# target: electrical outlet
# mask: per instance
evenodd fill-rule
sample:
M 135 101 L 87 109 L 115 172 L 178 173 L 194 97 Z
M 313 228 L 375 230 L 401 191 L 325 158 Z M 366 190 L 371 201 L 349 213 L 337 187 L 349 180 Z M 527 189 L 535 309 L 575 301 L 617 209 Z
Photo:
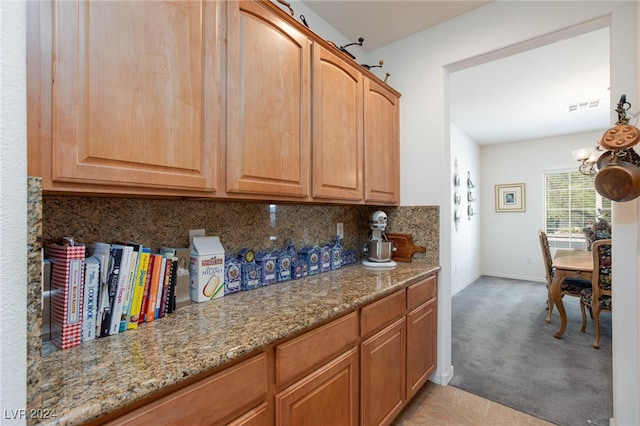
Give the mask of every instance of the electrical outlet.
M 343 239 L 344 237 L 344 232 L 343 223 L 337 223 L 336 234 L 340 239 Z

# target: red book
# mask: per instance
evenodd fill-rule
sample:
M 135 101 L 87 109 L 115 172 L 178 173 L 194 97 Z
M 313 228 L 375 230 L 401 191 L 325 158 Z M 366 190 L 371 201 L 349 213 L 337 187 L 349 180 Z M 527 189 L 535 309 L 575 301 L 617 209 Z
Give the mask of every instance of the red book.
M 66 246 L 51 244 L 45 247 L 45 256 L 52 262 L 51 281 L 51 339 L 55 346 L 61 349 L 65 349 L 77 346 L 81 343 L 82 329 L 82 310 L 85 246 Z
M 138 319 L 138 324 L 144 323 L 147 310 L 148 300 L 149 291 L 151 283 L 151 278 L 153 271 L 155 260 L 155 254 L 150 254 L 149 261 L 147 271 L 145 279 L 145 283 L 142 301 L 140 312 Z

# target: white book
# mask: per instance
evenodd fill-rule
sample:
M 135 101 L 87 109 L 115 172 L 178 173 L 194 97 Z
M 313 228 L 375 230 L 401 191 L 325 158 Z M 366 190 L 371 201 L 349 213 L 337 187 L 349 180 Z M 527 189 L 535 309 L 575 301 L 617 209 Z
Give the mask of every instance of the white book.
M 112 248 L 122 248 L 122 258 L 120 266 L 120 272 L 118 276 L 118 282 L 113 305 L 111 308 L 111 316 L 108 334 L 111 335 L 119 333 L 120 324 L 124 301 L 124 295 L 126 291 L 127 283 L 130 277 L 130 269 L 133 253 L 133 247 L 119 244 L 112 244 Z
M 119 332 L 126 331 L 129 323 L 128 318 L 129 312 L 133 291 L 134 283 L 138 265 L 138 252 L 134 247 L 132 254 L 132 258 L 130 266 L 129 274 L 129 278 L 126 284 L 126 289 L 124 294 L 122 311 L 120 323 L 119 328 Z
M 90 256 L 85 259 L 84 291 L 83 296 L 83 310 L 82 333 L 81 342 L 96 339 L 96 323 L 98 312 L 98 295 L 100 284 L 100 262 L 98 258 L 94 256 Z
M 108 279 L 111 245 L 107 243 L 99 242 L 88 245 L 89 254 L 97 258 L 100 263 L 100 277 L 99 288 L 97 296 L 97 306 L 98 312 L 96 318 L 96 336 L 99 338 L 105 309 L 109 309 L 109 302 Z

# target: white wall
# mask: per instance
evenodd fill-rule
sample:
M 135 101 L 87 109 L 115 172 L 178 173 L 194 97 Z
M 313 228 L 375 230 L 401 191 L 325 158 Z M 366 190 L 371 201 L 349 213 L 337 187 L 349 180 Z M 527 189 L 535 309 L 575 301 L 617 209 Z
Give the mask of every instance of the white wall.
M 0 343 L 0 406 L 3 410 L 1 424 L 26 424 L 25 416 L 16 415 L 26 408 L 26 336 L 27 238 L 26 135 L 26 14 L 25 3 L 0 1 Z
M 401 205 L 441 205 L 441 266 L 438 313 L 438 366 L 434 381 L 447 383 L 452 373 L 451 358 L 451 301 L 449 296 L 452 290 L 452 225 L 449 199 L 451 170 L 450 139 L 447 66 L 605 16 L 611 16 L 611 103 L 615 106 L 621 93 L 638 93 L 637 38 L 638 2 L 598 1 L 502 1 L 489 4 L 455 19 L 369 53 L 368 58 L 385 60 L 385 71 L 390 73 L 389 83 L 401 93 Z M 638 383 L 634 380 L 622 382 L 623 375 L 640 379 L 638 369 L 640 329 L 637 318 L 639 299 L 637 290 L 633 290 L 627 306 L 618 306 L 616 315 L 621 315 L 622 320 L 614 323 L 614 337 L 624 335 L 629 338 L 627 345 L 614 343 L 614 369 L 620 379 L 614 374 L 614 414 L 619 425 L 640 425 Z M 626 251 L 617 264 L 626 271 L 634 271 L 629 278 L 634 285 L 627 287 L 638 288 L 638 212 L 627 212 L 631 222 L 625 230 L 626 239 L 617 240 L 617 250 Z M 614 213 L 614 239 L 617 218 Z M 483 194 L 482 199 L 485 204 L 488 200 Z M 618 278 L 614 275 L 614 286 Z
M 482 168 L 481 187 L 482 198 L 485 202 L 482 207 L 482 275 L 539 281 L 545 281 L 544 266 L 537 231 L 544 227 L 544 173 L 552 171 L 577 170 L 579 163 L 572 159 L 571 150 L 593 147 L 606 129 L 599 131 L 482 147 L 480 151 Z M 525 212 L 515 212 L 499 213 L 495 211 L 495 184 L 525 183 Z
M 479 192 L 482 188 L 481 177 L 481 166 L 480 147 L 456 126 L 451 124 L 451 153 L 450 158 L 452 171 L 456 158 L 458 163 L 458 171 L 461 181 L 458 191 L 461 197 L 461 202 L 459 206 L 460 220 L 457 229 L 452 225 L 453 231 L 451 237 L 451 253 L 452 266 L 451 295 L 455 294 L 470 284 L 481 275 L 481 258 L 479 254 L 481 250 L 481 224 L 484 220 L 484 214 L 480 207 L 486 203 L 487 198 Z M 469 203 L 467 181 L 469 171 L 474 186 L 471 190 L 476 201 Z M 451 194 L 446 203 L 452 204 L 454 188 L 450 182 Z M 476 214 L 470 218 L 467 211 L 470 204 Z M 453 222 L 453 214 L 447 219 Z

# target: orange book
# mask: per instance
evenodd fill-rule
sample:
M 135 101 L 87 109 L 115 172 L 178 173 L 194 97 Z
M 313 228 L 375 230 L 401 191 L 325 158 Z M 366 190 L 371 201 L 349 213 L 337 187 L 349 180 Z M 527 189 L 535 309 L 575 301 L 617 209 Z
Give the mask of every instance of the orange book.
M 155 310 L 161 275 L 164 278 L 163 261 L 164 256 L 161 254 L 151 254 L 155 257 L 153 265 L 153 269 L 151 279 L 149 290 L 146 313 L 145 318 L 145 322 L 150 322 L 154 321 L 155 317 Z

